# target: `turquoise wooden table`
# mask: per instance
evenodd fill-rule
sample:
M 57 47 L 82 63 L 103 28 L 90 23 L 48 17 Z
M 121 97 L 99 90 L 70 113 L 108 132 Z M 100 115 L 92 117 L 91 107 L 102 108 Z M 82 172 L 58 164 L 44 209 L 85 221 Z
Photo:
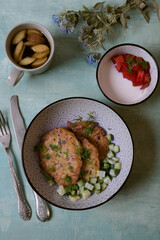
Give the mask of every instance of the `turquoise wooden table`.
M 53 24 L 51 15 L 64 9 L 80 9 L 83 4 L 89 7 L 93 6 L 97 2 L 93 0 L 88 1 L 68 0 L 58 1 L 44 0 L 27 1 L 11 0 L 0 0 L 0 72 L 0 108 L 8 118 L 9 125 L 12 133 L 11 152 L 20 177 L 24 185 L 25 192 L 28 200 L 32 208 L 32 217 L 30 221 L 26 222 L 20 219 L 17 209 L 17 199 L 14 191 L 7 159 L 4 149 L 0 146 L 0 240 L 26 240 L 30 239 L 39 240 L 47 240 L 51 239 L 60 240 L 132 240 L 160 240 L 160 234 L 160 135 L 160 85 L 158 85 L 153 95 L 146 101 L 141 104 L 129 107 L 121 106 L 113 103 L 104 97 L 98 87 L 96 79 L 96 68 L 86 63 L 84 59 L 85 53 L 78 42 L 76 36 L 68 36 L 58 30 L 57 26 Z M 94 98 L 106 104 L 115 110 L 126 122 L 129 127 L 133 137 L 134 145 L 134 164 L 130 175 L 127 181 L 119 193 L 110 201 L 96 208 L 85 211 L 70 211 L 51 206 L 52 215 L 50 220 L 43 223 L 38 220 L 35 213 L 35 203 L 32 191 L 25 177 L 21 163 L 21 159 L 14 134 L 10 115 L 9 102 L 12 95 L 18 95 L 21 110 L 27 126 L 35 115 L 43 108 L 49 104 L 57 100 L 68 97 L 78 96 Z M 38 22 L 47 28 L 53 36 L 55 41 L 55 51 L 54 60 L 49 70 L 41 75 L 32 76 L 26 73 L 21 81 L 14 87 L 9 86 L 6 81 L 8 74 L 11 70 L 12 66 L 6 56 L 4 48 L 5 38 L 12 27 L 21 22 L 30 20 Z M 129 21 L 127 30 L 118 31 L 114 38 L 110 37 L 106 45 L 106 50 L 117 44 L 127 42 L 141 45 L 147 49 L 152 53 L 160 65 L 160 24 L 157 19 L 155 11 L 152 11 L 150 15 L 151 19 L 148 25 L 143 18 L 136 10 Z M 118 5 L 124 1 L 117 1 L 113 4 Z

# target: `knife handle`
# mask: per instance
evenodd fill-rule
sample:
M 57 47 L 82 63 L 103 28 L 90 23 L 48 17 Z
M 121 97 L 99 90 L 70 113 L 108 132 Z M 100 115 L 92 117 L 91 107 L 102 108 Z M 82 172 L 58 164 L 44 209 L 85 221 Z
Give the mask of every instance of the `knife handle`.
M 48 207 L 45 201 L 34 191 L 33 192 L 35 197 L 36 207 L 36 214 L 39 220 L 43 222 L 44 222 L 48 220 L 50 216 L 50 212 Z

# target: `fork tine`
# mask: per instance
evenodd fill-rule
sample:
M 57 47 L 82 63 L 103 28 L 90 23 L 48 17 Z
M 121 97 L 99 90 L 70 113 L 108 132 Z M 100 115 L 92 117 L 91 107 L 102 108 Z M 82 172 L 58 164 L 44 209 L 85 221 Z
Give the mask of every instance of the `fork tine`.
M 0 112 L 1 117 L 0 120 L 1 128 L 2 132 L 1 130 L 3 136 L 5 133 L 8 134 L 9 134 L 9 129 L 4 117 L 1 111 Z

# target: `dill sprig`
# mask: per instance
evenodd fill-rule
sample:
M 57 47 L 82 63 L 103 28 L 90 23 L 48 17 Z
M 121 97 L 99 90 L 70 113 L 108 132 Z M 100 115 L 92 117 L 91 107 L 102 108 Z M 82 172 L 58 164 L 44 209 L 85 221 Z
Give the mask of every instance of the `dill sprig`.
M 105 51 L 104 43 L 106 39 L 108 33 L 113 34 L 113 26 L 118 23 L 122 24 L 123 28 L 127 28 L 127 20 L 130 18 L 128 14 L 131 9 L 138 9 L 148 23 L 150 19 L 148 15 L 148 10 L 155 8 L 157 15 L 158 19 L 160 20 L 159 10 L 159 6 L 155 0 L 126 0 L 122 5 L 117 7 L 109 5 L 104 2 L 99 2 L 94 5 L 92 9 L 90 9 L 84 5 L 82 6 L 82 10 L 75 11 L 73 10 L 65 10 L 59 13 L 52 16 L 53 22 L 57 23 L 61 31 L 63 31 L 69 34 L 73 33 L 76 27 L 81 24 L 78 39 L 85 48 L 89 49 L 89 52 L 85 59 L 88 62 L 95 65 L 98 63 L 100 56 L 99 51 L 99 47 L 102 47 Z M 149 7 L 152 6 L 152 8 Z

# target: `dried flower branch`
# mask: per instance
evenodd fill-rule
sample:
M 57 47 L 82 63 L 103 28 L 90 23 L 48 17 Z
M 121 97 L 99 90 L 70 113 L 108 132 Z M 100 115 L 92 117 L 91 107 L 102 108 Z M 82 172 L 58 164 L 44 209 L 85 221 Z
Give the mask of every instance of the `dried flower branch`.
M 69 34 L 73 33 L 78 24 L 82 23 L 81 29 L 79 33 L 78 39 L 84 47 L 89 49 L 89 53 L 86 58 L 87 61 L 95 65 L 99 62 L 100 55 L 98 51 L 99 47 L 102 47 L 105 51 L 105 48 L 103 44 L 106 40 L 106 33 L 110 33 L 113 34 L 112 26 L 120 22 L 123 28 L 127 28 L 127 21 L 130 17 L 126 14 L 132 9 L 138 9 L 148 23 L 150 20 L 147 11 L 151 4 L 156 10 L 157 16 L 160 21 L 159 6 L 155 0 L 145 1 L 147 0 L 126 0 L 124 4 L 116 8 L 110 5 L 104 3 L 106 2 L 100 2 L 96 3 L 92 10 L 87 7 L 83 5 L 82 10 L 76 11 L 73 10 L 63 11 L 58 14 L 55 14 L 52 16 L 53 22 L 57 23 L 61 31 L 63 31 Z

